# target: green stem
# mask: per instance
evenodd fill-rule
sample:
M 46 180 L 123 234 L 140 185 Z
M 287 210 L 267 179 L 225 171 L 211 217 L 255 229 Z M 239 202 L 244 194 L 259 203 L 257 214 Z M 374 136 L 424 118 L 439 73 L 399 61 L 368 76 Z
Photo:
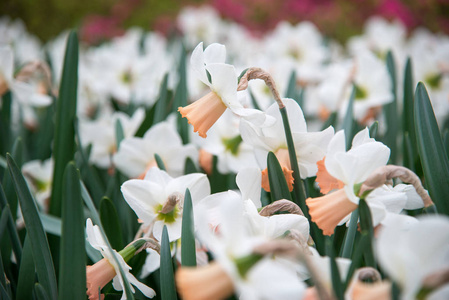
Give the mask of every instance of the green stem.
M 352 255 L 354 242 L 357 230 L 358 218 L 359 216 L 358 209 L 357 209 L 353 211 L 351 215 L 349 227 L 347 232 L 346 233 L 343 249 L 341 257 L 346 258 L 351 258 Z

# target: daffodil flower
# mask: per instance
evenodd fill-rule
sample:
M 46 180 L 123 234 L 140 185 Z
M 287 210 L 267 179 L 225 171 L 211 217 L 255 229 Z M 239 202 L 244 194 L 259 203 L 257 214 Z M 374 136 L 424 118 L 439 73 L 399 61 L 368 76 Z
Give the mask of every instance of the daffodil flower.
M 194 129 L 201 137 L 205 138 L 207 132 L 210 128 L 228 108 L 234 113 L 242 117 L 248 118 L 259 124 L 265 122 L 265 116 L 263 112 L 253 109 L 244 108 L 238 99 L 237 91 L 238 79 L 234 66 L 224 63 L 226 56 L 226 50 L 224 46 L 216 43 L 212 44 L 204 50 L 202 41 L 192 52 L 191 61 L 191 65 L 197 76 L 203 83 L 210 87 L 211 92 L 189 105 L 178 109 L 182 116 L 187 118 L 189 123 L 193 125 Z
M 121 142 L 118 150 L 113 157 L 113 161 L 118 170 L 131 178 L 143 178 L 148 170 L 157 165 L 155 155 L 158 154 L 162 160 L 168 173 L 174 176 L 178 176 L 182 175 L 184 170 L 185 161 L 189 156 L 195 163 L 198 159 L 198 152 L 192 144 L 183 145 L 181 138 L 173 126 L 167 122 L 161 122 L 151 127 L 142 138 L 138 137 L 130 137 L 126 138 Z
M 400 286 L 401 292 L 401 299 L 421 299 L 418 295 L 421 289 L 425 288 L 425 284 L 426 278 L 438 272 L 449 268 L 449 218 L 441 215 L 430 215 L 426 216 L 418 217 L 419 222 L 415 223 L 406 230 L 397 226 L 391 226 L 383 228 L 380 232 L 376 244 L 377 255 L 379 263 L 384 271 Z M 429 300 L 432 297 L 430 293 Z
M 124 198 L 128 204 L 134 211 L 144 225 L 152 225 L 152 231 L 148 233 L 153 235 L 160 242 L 164 225 L 167 226 L 170 241 L 174 241 L 180 238 L 181 234 L 182 216 L 182 209 L 185 191 L 189 188 L 192 198 L 193 206 L 199 201 L 210 194 L 210 189 L 209 182 L 205 174 L 196 173 L 173 178 L 164 171 L 157 168 L 151 168 L 143 179 L 134 179 L 126 181 L 121 188 Z
M 129 267 L 122 256 L 114 250 L 111 252 L 100 231 L 100 229 L 96 224 L 95 227 L 89 217 L 86 222 L 86 227 L 87 239 L 93 248 L 101 252 L 104 258 L 92 266 L 87 266 L 87 294 L 90 300 L 95 299 L 99 299 L 99 290 L 105 286 L 110 280 L 113 280 L 113 286 L 115 290 L 123 290 L 124 283 L 119 268 L 114 257 L 116 258 L 125 274 L 128 281 L 142 292 L 147 297 L 152 299 L 155 295 L 154 290 L 143 284 L 136 279 L 134 275 L 130 273 L 131 267 Z M 121 299 L 122 300 L 126 299 L 126 294 L 123 292 Z M 131 285 L 131 292 L 135 292 L 134 288 Z
M 240 128 L 243 140 L 250 145 L 254 146 L 256 157 L 261 168 L 265 168 L 262 180 L 264 189 L 269 191 L 267 167 L 267 155 L 269 151 L 274 152 L 280 163 L 285 175 L 290 188 L 293 189 L 293 181 L 292 172 L 282 118 L 277 103 L 273 103 L 266 111 L 267 116 L 273 117 L 275 121 L 273 125 L 261 128 L 246 120 L 241 120 Z M 316 163 L 324 157 L 326 148 L 334 133 L 333 127 L 330 127 L 320 132 L 307 132 L 307 125 L 302 111 L 297 102 L 291 99 L 282 99 L 286 108 L 290 125 L 301 177 L 304 178 L 315 176 L 318 170 Z

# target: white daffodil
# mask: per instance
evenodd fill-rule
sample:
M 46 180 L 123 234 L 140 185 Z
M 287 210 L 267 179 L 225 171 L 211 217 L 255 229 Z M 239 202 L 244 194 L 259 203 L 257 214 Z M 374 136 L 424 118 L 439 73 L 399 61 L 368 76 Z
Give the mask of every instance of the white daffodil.
M 152 231 L 147 234 L 153 234 L 156 239 L 161 240 L 163 226 L 166 224 L 170 241 L 174 241 L 180 238 L 181 234 L 183 200 L 186 189 L 189 188 L 192 198 L 192 202 L 194 206 L 199 201 L 210 194 L 210 189 L 209 182 L 205 174 L 196 173 L 173 178 L 164 171 L 152 167 L 148 172 L 143 180 L 139 179 L 134 179 L 126 181 L 121 188 L 124 198 L 128 204 L 134 211 L 144 225 L 152 225 Z
M 143 178 L 148 170 L 157 165 L 154 154 L 158 154 L 162 160 L 168 173 L 173 176 L 180 176 L 184 170 L 185 160 L 189 157 L 196 163 L 198 160 L 198 150 L 191 144 L 183 145 L 181 138 L 178 133 L 170 123 L 166 122 L 161 122 L 151 127 L 142 138 L 136 137 L 130 137 L 125 139 L 121 142 L 118 150 L 113 157 L 113 161 L 117 169 L 131 178 Z
M 431 215 L 418 218 L 419 222 L 415 223 L 406 231 L 401 228 L 392 226 L 383 228 L 380 232 L 376 243 L 376 247 L 378 260 L 384 271 L 400 286 L 401 292 L 401 299 L 416 299 L 419 291 L 425 287 L 426 278 L 438 272 L 449 268 L 449 220 L 446 216 L 436 215 Z
M 119 120 L 122 127 L 125 138 L 131 138 L 135 134 L 142 122 L 145 116 L 144 108 L 140 108 L 130 117 L 124 113 L 120 112 L 102 114 L 98 120 L 92 121 L 80 121 L 80 128 L 81 140 L 84 146 L 91 144 L 92 148 L 89 160 L 101 168 L 107 168 L 111 166 L 113 154 L 117 151 L 116 134 L 116 124 Z
M 52 158 L 43 161 L 35 160 L 25 163 L 22 167 L 22 171 L 25 177 L 30 184 L 34 193 L 37 202 L 40 208 L 45 212 L 47 212 L 49 203 L 48 203 L 51 193 L 52 184 L 53 176 L 54 162 Z
M 344 189 L 350 201 L 358 204 L 359 199 L 356 195 L 354 190 L 356 185 L 364 182 L 372 172 L 379 167 L 387 164 L 390 154 L 390 149 L 382 143 L 377 141 L 373 138 L 370 138 L 368 128 L 365 129 L 356 134 L 353 140 L 351 149 L 346 152 L 345 134 L 342 130 L 337 132 L 329 143 L 325 161 L 325 166 L 330 175 L 344 183 Z
M 187 118 L 189 122 L 194 128 L 194 132 L 198 132 L 201 137 L 206 137 L 206 133 L 209 129 L 220 117 L 228 107 L 234 113 L 242 117 L 248 118 L 260 125 L 265 122 L 265 114 L 257 110 L 244 108 L 238 99 L 237 90 L 238 78 L 234 66 L 224 63 L 226 56 L 226 50 L 224 46 L 219 44 L 212 44 L 203 51 L 203 43 L 201 43 L 192 51 L 191 62 L 191 66 L 199 79 L 211 89 L 209 93 L 200 99 L 189 105 L 178 109 L 182 116 Z
M 194 140 L 201 148 L 199 162 L 202 168 L 209 174 L 212 170 L 212 154 L 218 157 L 217 168 L 220 173 L 225 174 L 231 172 L 237 173 L 244 168 L 258 166 L 254 155 L 253 148 L 242 140 L 239 130 L 239 121 L 240 119 L 229 111 L 225 111 L 223 115 L 210 130 L 207 139 L 194 136 Z
M 231 278 L 232 282 L 242 299 L 297 299 L 305 291 L 305 285 L 300 279 L 296 271 L 296 264 L 285 260 L 268 257 L 262 258 L 245 272 L 242 272 L 242 259 L 251 256 L 255 247 L 282 235 L 288 230 L 299 226 L 301 231 L 308 235 L 308 223 L 305 217 L 302 223 L 300 215 L 294 222 L 281 220 L 281 215 L 277 218 L 259 216 L 254 218 L 258 211 L 250 200 L 242 201 L 240 195 L 232 191 L 228 191 L 207 197 L 201 201 L 196 210 L 196 221 L 199 238 L 211 251 L 221 268 L 228 275 L 222 275 L 227 278 Z M 277 277 L 276 284 L 270 281 Z M 227 279 L 220 278 L 217 282 Z
M 87 239 L 93 248 L 101 252 L 101 253 L 104 258 L 92 266 L 87 266 L 87 294 L 90 300 L 99 299 L 99 290 L 102 288 L 112 279 L 114 289 L 119 291 L 122 290 L 124 285 L 122 276 L 120 272 L 119 266 L 114 258 L 116 258 L 125 274 L 128 281 L 142 292 L 146 297 L 153 298 L 155 294 L 154 290 L 138 281 L 134 275 L 130 273 L 131 267 L 129 267 L 122 256 L 114 250 L 111 252 L 100 231 L 100 229 L 96 224 L 95 227 L 89 217 L 86 221 L 86 227 Z M 122 300 L 126 299 L 126 295 L 124 292 L 121 298 Z M 131 289 L 133 293 L 135 292 L 134 288 L 131 285 Z
M 12 49 L 8 46 L 0 46 L 0 95 L 1 95 L 10 89 L 14 97 L 22 106 L 28 106 L 41 107 L 48 106 L 52 101 L 50 96 L 40 93 L 40 86 L 23 81 L 16 80 L 13 76 L 14 72 L 14 59 Z
M 316 163 L 324 157 L 326 148 L 334 133 L 332 126 L 321 132 L 307 132 L 307 125 L 302 111 L 297 102 L 291 99 L 282 99 L 286 108 L 290 125 L 301 177 L 304 178 L 315 176 L 318 169 Z M 282 118 L 278 105 L 275 103 L 266 110 L 266 115 L 275 118 L 275 123 L 271 126 L 260 128 L 245 120 L 241 120 L 240 128 L 243 140 L 255 148 L 255 152 L 259 165 L 263 168 L 267 168 L 267 155 L 269 151 L 274 152 L 280 163 L 285 175 L 290 188 L 292 189 L 293 180 L 292 173 Z M 264 189 L 269 190 L 267 171 L 264 169 L 264 177 L 262 180 Z
M 390 153 L 390 149 L 383 144 L 369 137 L 369 130 L 366 128 L 354 136 L 351 149 L 346 152 L 346 144 L 344 131 L 337 132 L 328 145 L 328 151 L 321 169 L 317 175 L 317 181 L 321 188 L 323 193 L 326 193 L 333 189 L 338 189 L 338 191 L 332 192 L 322 197 L 314 198 L 309 198 L 306 200 L 312 220 L 322 229 L 325 235 L 331 235 L 334 231 L 335 227 L 341 222 L 345 222 L 348 215 L 357 208 L 360 199 L 358 194 L 361 185 L 378 167 L 385 166 L 388 161 Z M 382 203 L 380 207 L 386 207 Z M 326 187 L 326 191 L 322 190 Z

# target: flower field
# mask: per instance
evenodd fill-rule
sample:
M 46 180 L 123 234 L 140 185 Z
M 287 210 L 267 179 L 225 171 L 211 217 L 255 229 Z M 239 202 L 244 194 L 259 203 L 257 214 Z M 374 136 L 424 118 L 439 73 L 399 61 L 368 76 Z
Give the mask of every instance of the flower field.
M 323 34 L 313 22 L 278 22 L 273 29 L 257 34 L 240 23 L 222 18 L 212 6 L 185 7 L 176 18 L 177 31 L 167 35 L 135 27 L 98 44 L 84 43 L 77 30 L 67 30 L 44 44 L 27 30 L 22 20 L 2 16 L 0 24 L 0 299 L 249 299 L 365 299 L 449 299 L 449 36 L 420 27 L 409 30 L 401 20 L 390 21 L 379 16 L 367 18 L 361 35 L 352 35 L 343 43 Z

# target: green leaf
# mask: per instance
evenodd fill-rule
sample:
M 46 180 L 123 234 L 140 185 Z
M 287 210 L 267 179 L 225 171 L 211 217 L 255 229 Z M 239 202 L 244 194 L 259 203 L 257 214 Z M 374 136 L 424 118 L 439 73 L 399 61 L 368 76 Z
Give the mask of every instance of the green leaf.
M 135 136 L 138 137 L 143 137 L 144 135 L 151 126 L 152 126 L 154 119 L 156 107 L 156 105 L 154 105 L 150 108 L 147 108 L 145 113 L 145 117 L 140 126 L 138 130 L 136 131 Z
M 371 212 L 368 205 L 364 199 L 360 199 L 358 208 L 360 217 L 360 226 L 362 234 L 366 236 L 368 240 L 367 241 L 367 245 L 365 249 L 364 256 L 366 265 L 375 268 L 377 267 L 373 251 L 373 245 L 372 243 L 374 235 Z
M 124 242 L 123 242 L 121 225 L 117 211 L 112 201 L 108 198 L 103 198 L 100 205 L 100 215 L 101 221 L 113 249 L 122 249 L 124 246 Z
M 293 183 L 293 200 L 301 209 L 307 218 L 311 218 L 308 213 L 308 209 L 305 203 L 305 199 L 307 198 L 303 181 L 301 179 L 294 144 L 288 117 L 287 111 L 285 107 L 280 108 L 287 144 L 289 153 L 290 163 L 293 173 L 294 182 Z M 291 199 L 290 197 L 285 199 Z
M 63 194 L 64 200 L 62 204 L 62 230 L 60 252 L 59 292 L 59 299 L 84 299 L 86 292 L 86 270 L 85 266 L 86 262 L 85 247 L 84 218 L 79 179 L 79 174 L 73 162 L 67 164 L 63 179 L 64 184 L 63 189 Z
M 412 63 L 409 57 L 406 62 L 404 78 L 403 105 L 403 113 L 402 117 L 404 138 L 403 146 L 404 148 L 404 153 L 409 149 L 406 149 L 407 145 L 405 139 L 405 133 L 409 136 L 412 152 L 408 161 L 404 161 L 404 166 L 412 170 L 415 170 L 414 162 L 417 160 L 418 151 L 416 145 L 417 141 L 416 140 L 415 126 L 414 117 L 414 98 L 413 89 L 414 85 L 413 80 Z M 409 165 L 408 162 L 409 161 L 413 162 L 413 165 Z
M 339 271 L 337 263 L 336 264 L 335 253 L 330 238 L 326 239 L 326 248 L 328 256 L 329 256 L 331 273 L 331 278 L 333 290 L 337 299 L 342 300 L 344 299 L 344 288 L 341 280 Z
M 359 217 L 358 208 L 352 212 L 350 219 L 349 227 L 346 233 L 345 238 L 344 244 L 341 257 L 346 258 L 351 258 L 353 249 L 354 247 L 354 242 L 357 231 L 358 219 Z
M 35 283 L 34 288 L 34 290 L 38 300 L 50 300 L 50 298 L 44 287 L 44 286 L 39 283 Z
M 16 299 L 32 299 L 32 294 L 33 288 L 35 281 L 35 263 L 33 258 L 31 242 L 27 234 L 25 238 L 23 250 L 23 258 L 20 264 L 19 275 L 17 289 Z
M 3 285 L 0 285 L 0 296 L 1 296 L 0 298 L 3 299 L 7 300 L 12 299 Z
M 10 148 L 10 144 L 12 140 L 11 121 L 11 111 L 12 95 L 10 91 L 4 93 L 0 98 L 1 102 L 0 119 L 0 154 L 4 155 Z
M 166 225 L 164 225 L 162 236 L 161 246 L 160 265 L 160 274 L 161 296 L 161 300 L 176 300 L 177 298 L 174 276 L 174 273 L 168 233 Z
M 188 100 L 187 102 L 188 96 L 187 82 L 186 61 L 186 52 L 183 44 L 181 51 L 180 61 L 178 71 L 179 81 L 176 90 L 174 98 L 174 110 L 177 111 L 179 107 L 183 107 L 187 106 Z M 184 144 L 187 144 L 189 141 L 189 127 L 187 119 L 182 117 L 180 113 L 178 113 L 177 123 L 177 127 Z
M 333 111 L 325 122 L 322 127 L 322 131 L 330 126 L 334 126 L 332 127 L 336 128 L 338 119 L 338 113 L 336 110 L 334 113 Z
M 296 72 L 297 71 L 293 70 L 290 75 L 287 88 L 285 95 L 286 98 L 296 99 L 298 98 L 296 84 Z
M 445 149 L 447 157 L 449 158 L 449 131 L 447 128 L 445 131 L 444 129 L 443 138 L 443 142 Z
M 183 213 L 182 223 L 181 240 L 181 258 L 182 266 L 196 266 L 196 251 L 194 231 L 194 223 L 192 203 L 191 195 L 189 189 L 186 189 L 184 200 Z
M 20 264 L 21 260 L 22 252 L 22 247 L 15 222 L 12 215 L 9 204 L 7 203 L 6 196 L 3 189 L 2 185 L 0 185 L 0 206 L 2 211 L 4 210 L 8 210 L 8 220 L 7 225 L 12 248 L 18 264 Z
M 35 263 L 39 281 L 52 298 L 53 299 L 57 299 L 57 289 L 56 278 L 52 259 L 49 248 L 48 242 L 35 204 L 26 182 L 22 175 L 20 170 L 15 162 L 9 154 L 7 154 L 8 167 L 18 196 L 22 213 L 26 226 L 29 237 L 31 241 Z
M 73 159 L 76 147 L 75 142 L 75 128 L 76 108 L 77 96 L 78 74 L 78 40 L 76 32 L 72 31 L 69 35 L 67 42 L 59 94 L 59 98 L 56 106 L 55 125 L 55 132 L 53 153 L 54 157 L 54 171 L 51 197 L 49 210 L 51 215 L 61 216 L 63 178 L 63 176 L 66 165 Z
M 160 170 L 166 171 L 165 165 L 161 157 L 156 153 L 154 155 L 157 165 Z
M 167 104 L 167 98 L 168 92 L 167 88 L 168 82 L 168 74 L 165 74 L 160 88 L 159 94 L 159 98 L 155 105 L 155 110 L 153 124 L 155 124 L 162 121 L 166 118 Z
M 386 59 L 387 67 L 389 72 L 392 85 L 392 92 L 394 96 L 392 102 L 383 106 L 383 110 L 385 117 L 387 128 L 388 128 L 385 134 L 384 139 L 385 144 L 389 147 L 391 151 L 390 158 L 390 163 L 396 163 L 397 157 L 397 137 L 399 129 L 399 118 L 397 104 L 397 96 L 396 91 L 397 89 L 396 70 L 394 57 L 391 51 L 388 51 Z M 370 134 L 371 138 L 375 136 Z
M 89 210 L 94 224 L 98 225 L 105 241 L 107 245 L 112 253 L 113 248 L 111 246 L 101 222 L 99 215 L 89 194 L 83 182 L 80 180 L 81 192 L 81 196 Z M 114 255 L 113 257 L 116 263 L 119 267 L 122 277 L 124 285 L 125 292 L 127 299 L 133 300 L 134 297 L 131 291 L 131 287 L 129 282 L 118 260 Z
M 249 68 L 247 68 L 243 70 L 238 77 L 238 82 L 240 82 L 241 78 L 245 75 Z
M 45 214 L 41 213 L 39 215 L 45 232 L 50 233 L 57 236 L 61 236 L 62 232 L 62 222 L 60 218 Z
M 11 209 L 11 213 L 15 221 L 17 217 L 18 201 L 12 182 L 11 175 L 7 172 L 5 172 L 3 180 L 3 185 L 6 199 L 8 200 Z M 15 141 L 11 153 L 11 157 L 15 160 L 17 164 L 19 169 L 21 169 L 23 162 L 23 141 L 19 136 Z M 4 255 L 7 254 L 3 252 Z
M 286 199 L 291 200 L 291 195 L 282 169 L 280 165 L 278 160 L 273 152 L 269 152 L 267 156 L 267 165 L 268 173 L 270 188 L 271 198 L 272 202 L 282 199 Z
M 124 130 L 122 125 L 120 119 L 117 118 L 115 125 L 115 130 L 116 142 L 116 146 L 118 150 L 121 142 L 125 137 Z
M 375 121 L 369 128 L 369 136 L 372 138 L 376 138 L 376 137 L 378 130 L 378 121 Z
M 440 133 L 428 94 L 424 85 L 420 82 L 417 87 L 415 94 L 415 119 L 416 135 L 419 153 L 425 176 L 425 182 L 431 197 L 439 212 L 444 214 L 449 215 L 449 202 L 448 198 L 449 192 L 449 163 L 445 149 L 441 138 Z
M 351 143 L 353 138 L 354 126 L 353 105 L 356 93 L 356 88 L 354 85 L 350 96 L 350 97 L 347 109 L 346 114 L 343 121 L 342 128 L 344 131 L 346 139 L 346 149 L 350 149 L 351 147 Z
M 187 157 L 186 162 L 185 160 L 184 173 L 185 175 L 193 173 L 197 173 L 199 172 L 196 167 L 194 162 L 193 161 L 190 157 Z

